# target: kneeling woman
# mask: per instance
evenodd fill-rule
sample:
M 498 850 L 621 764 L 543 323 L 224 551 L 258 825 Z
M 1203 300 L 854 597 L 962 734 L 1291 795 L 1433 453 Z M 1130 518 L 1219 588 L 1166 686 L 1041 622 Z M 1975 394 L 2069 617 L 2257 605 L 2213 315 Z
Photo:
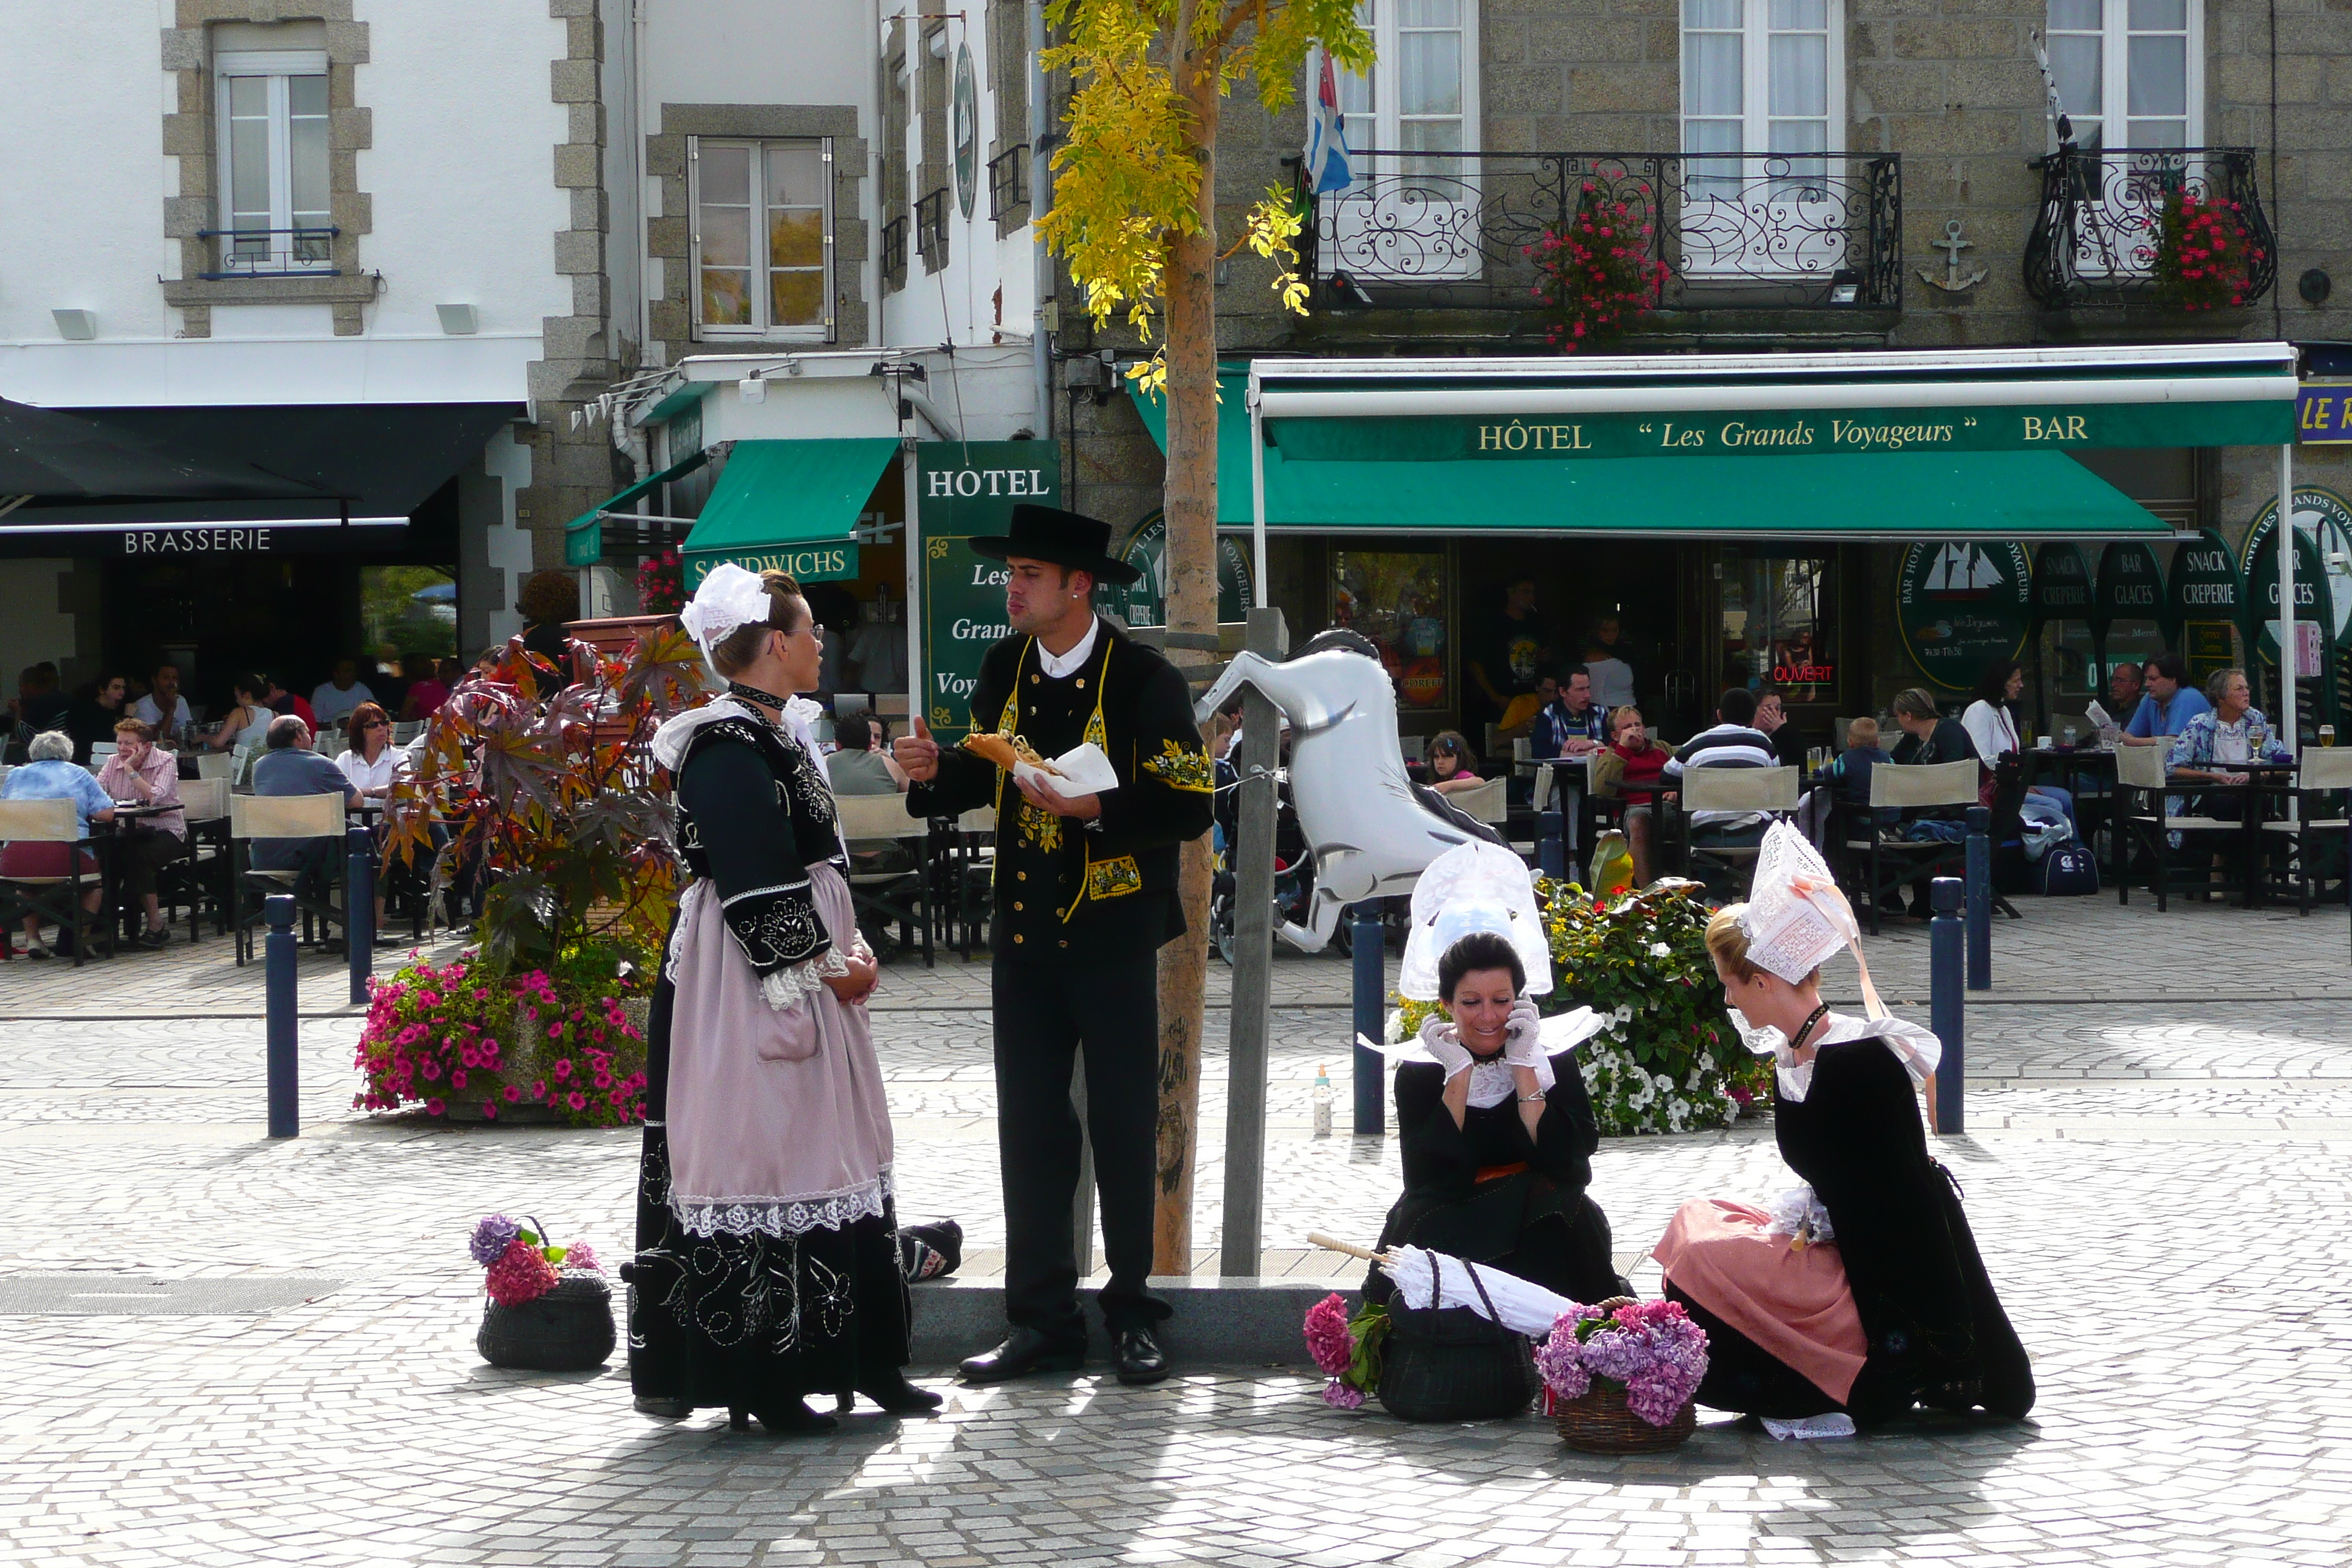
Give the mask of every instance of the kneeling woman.
M 1777 1058 L 1776 1137 L 1783 1160 L 1806 1184 L 1763 1209 L 1717 1198 L 1685 1203 L 1655 1249 L 1670 1299 L 1681 1301 L 1710 1336 L 1709 1370 L 1696 1394 L 1698 1404 L 1784 1421 L 1843 1413 L 1864 1426 L 1903 1415 L 1916 1404 L 2020 1418 L 2032 1407 L 2035 1390 L 2028 1360 L 1988 1278 L 1951 1176 L 1927 1153 L 1918 1100 L 1941 1055 L 1935 1035 L 1883 1013 L 1864 973 L 1869 1018 L 1833 1014 L 1818 995 L 1820 966 L 1853 936 L 1853 914 L 1811 847 L 1784 824 L 1774 827 L 1759 861 L 1754 901 L 1717 911 L 1706 937 L 1735 1023 L 1752 1050 Z
M 891 1187 L 892 1132 L 864 1004 L 875 983 L 876 964 L 854 921 L 832 794 L 786 703 L 818 684 L 822 639 L 792 578 L 723 565 L 711 573 L 680 618 L 730 684 L 726 694 L 663 725 L 653 751 L 677 776 L 678 845 L 695 879 L 681 899 L 653 1005 L 635 1257 L 630 1267 L 630 1373 L 639 1409 L 671 1417 L 719 1404 L 779 1432 L 823 1431 L 835 1424 L 802 1403 L 807 1394 L 858 1392 L 895 1413 L 928 1414 L 940 1399 L 907 1383 L 908 1300 L 900 1267 Z
M 1511 923 L 1536 925 L 1532 892 L 1521 886 L 1524 914 L 1501 910 L 1495 927 L 1452 936 L 1435 963 L 1433 988 L 1412 985 L 1417 954 L 1408 952 L 1406 994 L 1433 993 L 1444 1012 L 1424 1023 L 1413 1053 L 1396 1070 L 1394 1090 L 1405 1190 L 1388 1214 L 1379 1246 L 1412 1245 L 1487 1264 L 1580 1301 L 1596 1301 L 1624 1291 L 1612 1260 L 1609 1223 L 1587 1194 L 1598 1127 L 1575 1049 L 1600 1024 L 1587 1010 L 1543 1021 L 1529 999 L 1527 945 L 1504 933 Z M 1450 853 L 1483 860 L 1508 859 L 1522 885 L 1527 874 L 1507 852 L 1478 845 Z M 1386 1300 L 1394 1287 L 1377 1268 L 1367 1279 L 1366 1300 Z M 1534 952 L 1546 966 L 1538 989 L 1549 990 L 1549 975 L 1538 936 Z M 1430 928 L 1416 910 L 1415 938 Z M 1444 877 L 1434 864 L 1423 879 Z

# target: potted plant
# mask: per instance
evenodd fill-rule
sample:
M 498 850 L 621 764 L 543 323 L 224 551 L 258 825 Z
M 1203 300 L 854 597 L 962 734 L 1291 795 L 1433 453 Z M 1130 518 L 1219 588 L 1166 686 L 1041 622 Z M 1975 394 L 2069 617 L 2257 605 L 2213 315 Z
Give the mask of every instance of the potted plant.
M 1687 1439 L 1696 1425 L 1693 1399 L 1708 1366 L 1707 1336 L 1676 1301 L 1614 1299 L 1562 1313 L 1534 1357 L 1562 1441 L 1580 1451 L 1618 1454 L 1657 1450 L 1677 1446 Z
M 596 1256 L 585 1243 L 552 1246 L 535 1218 L 526 1226 L 500 1214 L 479 1220 L 469 1240 L 469 1253 L 485 1269 L 486 1304 L 477 1337 L 478 1350 L 487 1363 L 502 1367 L 545 1371 L 579 1371 L 602 1366 L 616 1343 L 610 1289 Z
M 2150 260 L 2157 301 L 2167 308 L 2189 312 L 2208 311 L 2245 305 L 2254 271 L 2263 254 L 2253 241 L 2238 202 L 2181 187 L 2168 192 L 2159 209 L 2155 244 Z
M 646 1003 L 676 900 L 679 871 L 664 777 L 652 763 L 648 743 L 661 721 L 706 700 L 692 644 L 674 626 L 643 631 L 624 661 L 574 640 L 571 663 L 588 679 L 556 688 L 554 668 L 513 642 L 492 672 L 465 681 L 429 722 L 412 766 L 396 776 L 387 813 L 389 855 L 431 857 L 436 893 L 465 874 L 486 880 L 474 949 L 446 965 L 416 961 L 375 986 L 356 1056 L 367 1084 L 354 1104 L 373 1110 L 419 1104 L 430 1114 L 493 1120 L 533 1111 L 581 1125 L 612 1125 L 641 1120 Z
M 1731 1029 L 1705 944 L 1706 909 L 1696 883 L 1661 882 L 1641 891 L 1594 897 L 1574 884 L 1538 878 L 1536 895 L 1547 929 L 1554 977 L 1554 990 L 1535 999 L 1546 1015 L 1589 1005 L 1606 1020 L 1602 1030 L 1579 1047 L 1579 1058 L 1600 1131 L 1605 1135 L 1675 1132 L 1718 1128 L 1763 1103 L 1771 1064 L 1747 1052 Z M 1437 1005 L 1398 998 L 1386 1030 L 1391 1043 L 1410 1038 Z
M 1564 224 L 1549 226 L 1526 251 L 1540 276 L 1532 292 L 1545 302 L 1553 319 L 1547 337 L 1553 347 L 1567 353 L 1608 347 L 1659 303 L 1671 269 L 1652 253 L 1655 236 L 1654 205 L 1648 184 L 1636 182 L 1630 196 L 1589 179 L 1583 183 L 1575 214 Z

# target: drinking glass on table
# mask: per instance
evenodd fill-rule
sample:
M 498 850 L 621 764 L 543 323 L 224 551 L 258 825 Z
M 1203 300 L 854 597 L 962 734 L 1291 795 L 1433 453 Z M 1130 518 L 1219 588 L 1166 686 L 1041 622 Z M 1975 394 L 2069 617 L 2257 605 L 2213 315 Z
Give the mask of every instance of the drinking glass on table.
M 2336 739 L 2336 727 L 2332 724 L 2322 724 L 2317 731 L 2318 742 L 2324 748 L 2332 748 Z

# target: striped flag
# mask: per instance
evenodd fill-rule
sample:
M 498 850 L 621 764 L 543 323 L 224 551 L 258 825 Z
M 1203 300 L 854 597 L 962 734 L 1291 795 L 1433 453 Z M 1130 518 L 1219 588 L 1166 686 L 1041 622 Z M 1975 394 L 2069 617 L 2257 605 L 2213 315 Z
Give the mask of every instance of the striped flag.
M 1353 183 L 1332 62 L 1328 53 L 1318 52 L 1320 67 L 1316 102 L 1312 110 L 1305 154 L 1306 174 L 1310 189 L 1319 195 L 1345 190 Z

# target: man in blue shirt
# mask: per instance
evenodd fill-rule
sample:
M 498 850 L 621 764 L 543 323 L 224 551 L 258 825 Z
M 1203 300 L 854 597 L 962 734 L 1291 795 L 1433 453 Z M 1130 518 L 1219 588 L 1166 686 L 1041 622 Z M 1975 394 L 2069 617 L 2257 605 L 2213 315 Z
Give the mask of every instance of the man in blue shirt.
M 2168 746 L 2187 729 L 2191 719 L 2213 710 L 2203 694 L 2187 684 L 2188 674 L 2184 659 L 2176 653 L 2162 653 L 2145 664 L 2145 692 L 2137 710 L 2130 716 L 2122 738 L 2125 744 Z
M 343 772 L 331 762 L 310 749 L 311 738 L 309 727 L 299 718 L 288 714 L 273 721 L 267 731 L 265 753 L 254 763 L 253 793 L 266 796 L 292 796 L 330 794 L 341 795 L 347 807 L 357 805 L 359 797 Z M 251 864 L 255 869 L 299 871 L 296 888 L 323 898 L 328 869 L 341 848 L 339 837 L 301 839 L 257 838 L 251 841 Z
M 1538 759 L 1580 756 L 1601 749 L 1607 740 L 1606 713 L 1593 700 L 1590 675 L 1580 667 L 1570 670 L 1554 695 L 1529 722 L 1530 755 Z

